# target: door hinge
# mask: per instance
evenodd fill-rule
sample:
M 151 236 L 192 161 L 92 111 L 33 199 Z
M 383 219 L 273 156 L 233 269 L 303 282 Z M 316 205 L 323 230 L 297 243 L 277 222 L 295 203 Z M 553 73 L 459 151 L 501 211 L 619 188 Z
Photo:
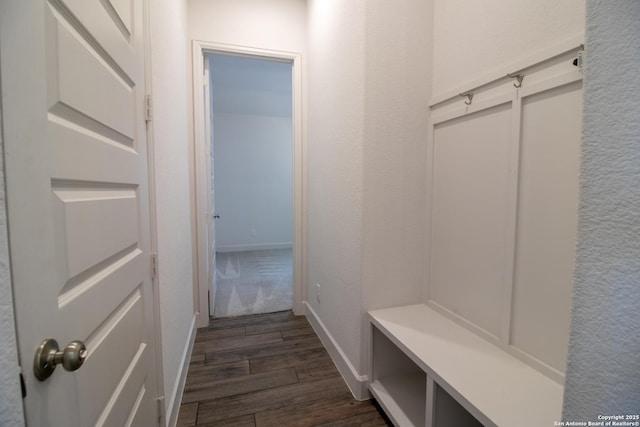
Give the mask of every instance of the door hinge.
M 144 105 L 145 111 L 145 120 L 148 122 L 152 121 L 152 112 L 153 114 L 152 107 L 152 98 L 150 94 L 146 94 L 145 97 Z
M 162 424 L 162 420 L 164 420 L 166 416 L 165 401 L 165 397 L 160 395 L 157 399 L 158 409 L 158 416 L 160 423 L 161 424 Z
M 158 269 L 158 259 L 157 254 L 158 253 L 155 252 L 151 253 L 151 278 L 154 279 L 157 277 Z

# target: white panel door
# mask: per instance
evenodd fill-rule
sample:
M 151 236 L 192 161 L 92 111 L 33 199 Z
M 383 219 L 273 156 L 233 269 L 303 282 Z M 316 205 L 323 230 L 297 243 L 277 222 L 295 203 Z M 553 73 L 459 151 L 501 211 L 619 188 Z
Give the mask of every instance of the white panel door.
M 206 236 L 205 236 L 207 259 L 206 265 L 207 275 L 207 281 L 209 292 L 209 314 L 211 317 L 214 313 L 216 289 L 216 250 L 215 227 L 215 221 L 219 216 L 215 209 L 214 182 L 214 159 L 213 140 L 214 136 L 213 125 L 212 88 L 210 77 L 210 68 L 209 57 L 204 56 L 204 87 L 203 91 L 204 101 L 204 119 L 205 130 L 204 147 L 205 181 L 204 186 L 206 193 Z
M 143 0 L 25 0 L 1 3 L 0 10 L 1 66 L 10 245 L 20 359 L 27 389 L 25 404 L 27 424 L 33 426 L 158 425 L 152 286 L 150 263 L 148 179 L 144 99 Z M 46 337 L 56 339 L 62 348 L 72 340 L 83 340 L 89 352 L 83 367 L 74 372 L 66 372 L 61 365 L 43 382 L 35 378 L 32 365 L 36 348 Z

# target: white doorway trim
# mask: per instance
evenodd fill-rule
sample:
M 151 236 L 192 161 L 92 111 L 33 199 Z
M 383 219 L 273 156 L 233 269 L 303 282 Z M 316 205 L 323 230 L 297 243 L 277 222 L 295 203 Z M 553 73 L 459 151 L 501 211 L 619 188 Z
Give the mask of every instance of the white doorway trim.
M 148 174 L 149 218 L 150 238 L 150 251 L 153 257 L 157 257 L 158 248 L 156 182 L 154 129 L 153 122 L 149 120 L 145 123 L 146 131 Z M 156 393 L 159 401 L 158 405 L 166 405 L 165 392 L 162 332 L 162 316 L 158 275 L 154 272 L 151 277 L 153 293 L 154 350 L 156 361 Z M 144 40 L 145 95 L 150 97 L 153 93 L 152 82 L 152 47 L 151 24 L 151 0 L 143 0 Z M 178 410 L 174 407 L 163 407 L 161 414 L 160 424 L 167 422 L 167 414 L 170 418 L 177 418 Z
M 293 310 L 296 315 L 303 314 L 304 287 L 303 283 L 306 260 L 305 240 L 306 232 L 305 198 L 306 174 L 306 152 L 303 139 L 302 85 L 302 59 L 300 53 L 269 50 L 194 40 L 192 52 L 194 131 L 194 186 L 196 217 L 196 235 L 194 240 L 197 266 L 197 278 L 194 289 L 196 309 L 199 313 L 198 318 L 198 327 L 207 326 L 209 319 L 209 286 L 207 274 L 206 212 L 207 192 L 209 184 L 205 175 L 204 154 L 205 134 L 203 100 L 203 62 L 205 54 L 216 53 L 229 54 L 255 58 L 284 61 L 292 63 L 293 123 L 293 220 Z

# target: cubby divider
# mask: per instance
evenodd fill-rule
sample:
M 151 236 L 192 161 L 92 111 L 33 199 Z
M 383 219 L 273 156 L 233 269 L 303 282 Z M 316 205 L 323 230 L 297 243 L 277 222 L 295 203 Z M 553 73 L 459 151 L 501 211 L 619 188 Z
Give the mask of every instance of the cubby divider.
M 500 426 L 535 426 L 552 425 L 561 419 L 563 386 L 508 353 L 425 305 L 419 304 L 373 311 L 369 313 L 371 336 L 370 391 L 395 425 L 399 426 L 456 427 Z

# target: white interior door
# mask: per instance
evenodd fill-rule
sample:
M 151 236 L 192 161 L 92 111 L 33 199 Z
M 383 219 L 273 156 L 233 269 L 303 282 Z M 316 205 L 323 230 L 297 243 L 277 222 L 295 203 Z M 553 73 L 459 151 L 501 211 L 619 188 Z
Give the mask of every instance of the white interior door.
M 10 245 L 20 359 L 27 390 L 25 408 L 27 424 L 33 426 L 158 425 L 151 270 L 150 265 L 148 179 L 144 106 L 143 0 L 25 0 L 0 3 L 1 66 Z M 62 348 L 72 340 L 83 340 L 89 352 L 83 366 L 75 372 L 66 372 L 61 365 L 43 382 L 35 378 L 33 367 L 36 348 L 44 338 L 55 338 Z
M 210 79 L 210 70 L 209 59 L 205 56 L 203 63 L 204 65 L 204 87 L 203 91 L 204 105 L 203 104 L 205 118 L 204 122 L 205 128 L 204 148 L 205 170 L 206 212 L 207 219 L 206 236 L 207 258 L 207 282 L 209 285 L 209 314 L 214 315 L 216 288 L 216 250 L 215 227 L 215 221 L 219 216 L 215 209 L 214 186 L 214 180 L 213 119 L 212 96 L 212 87 Z

